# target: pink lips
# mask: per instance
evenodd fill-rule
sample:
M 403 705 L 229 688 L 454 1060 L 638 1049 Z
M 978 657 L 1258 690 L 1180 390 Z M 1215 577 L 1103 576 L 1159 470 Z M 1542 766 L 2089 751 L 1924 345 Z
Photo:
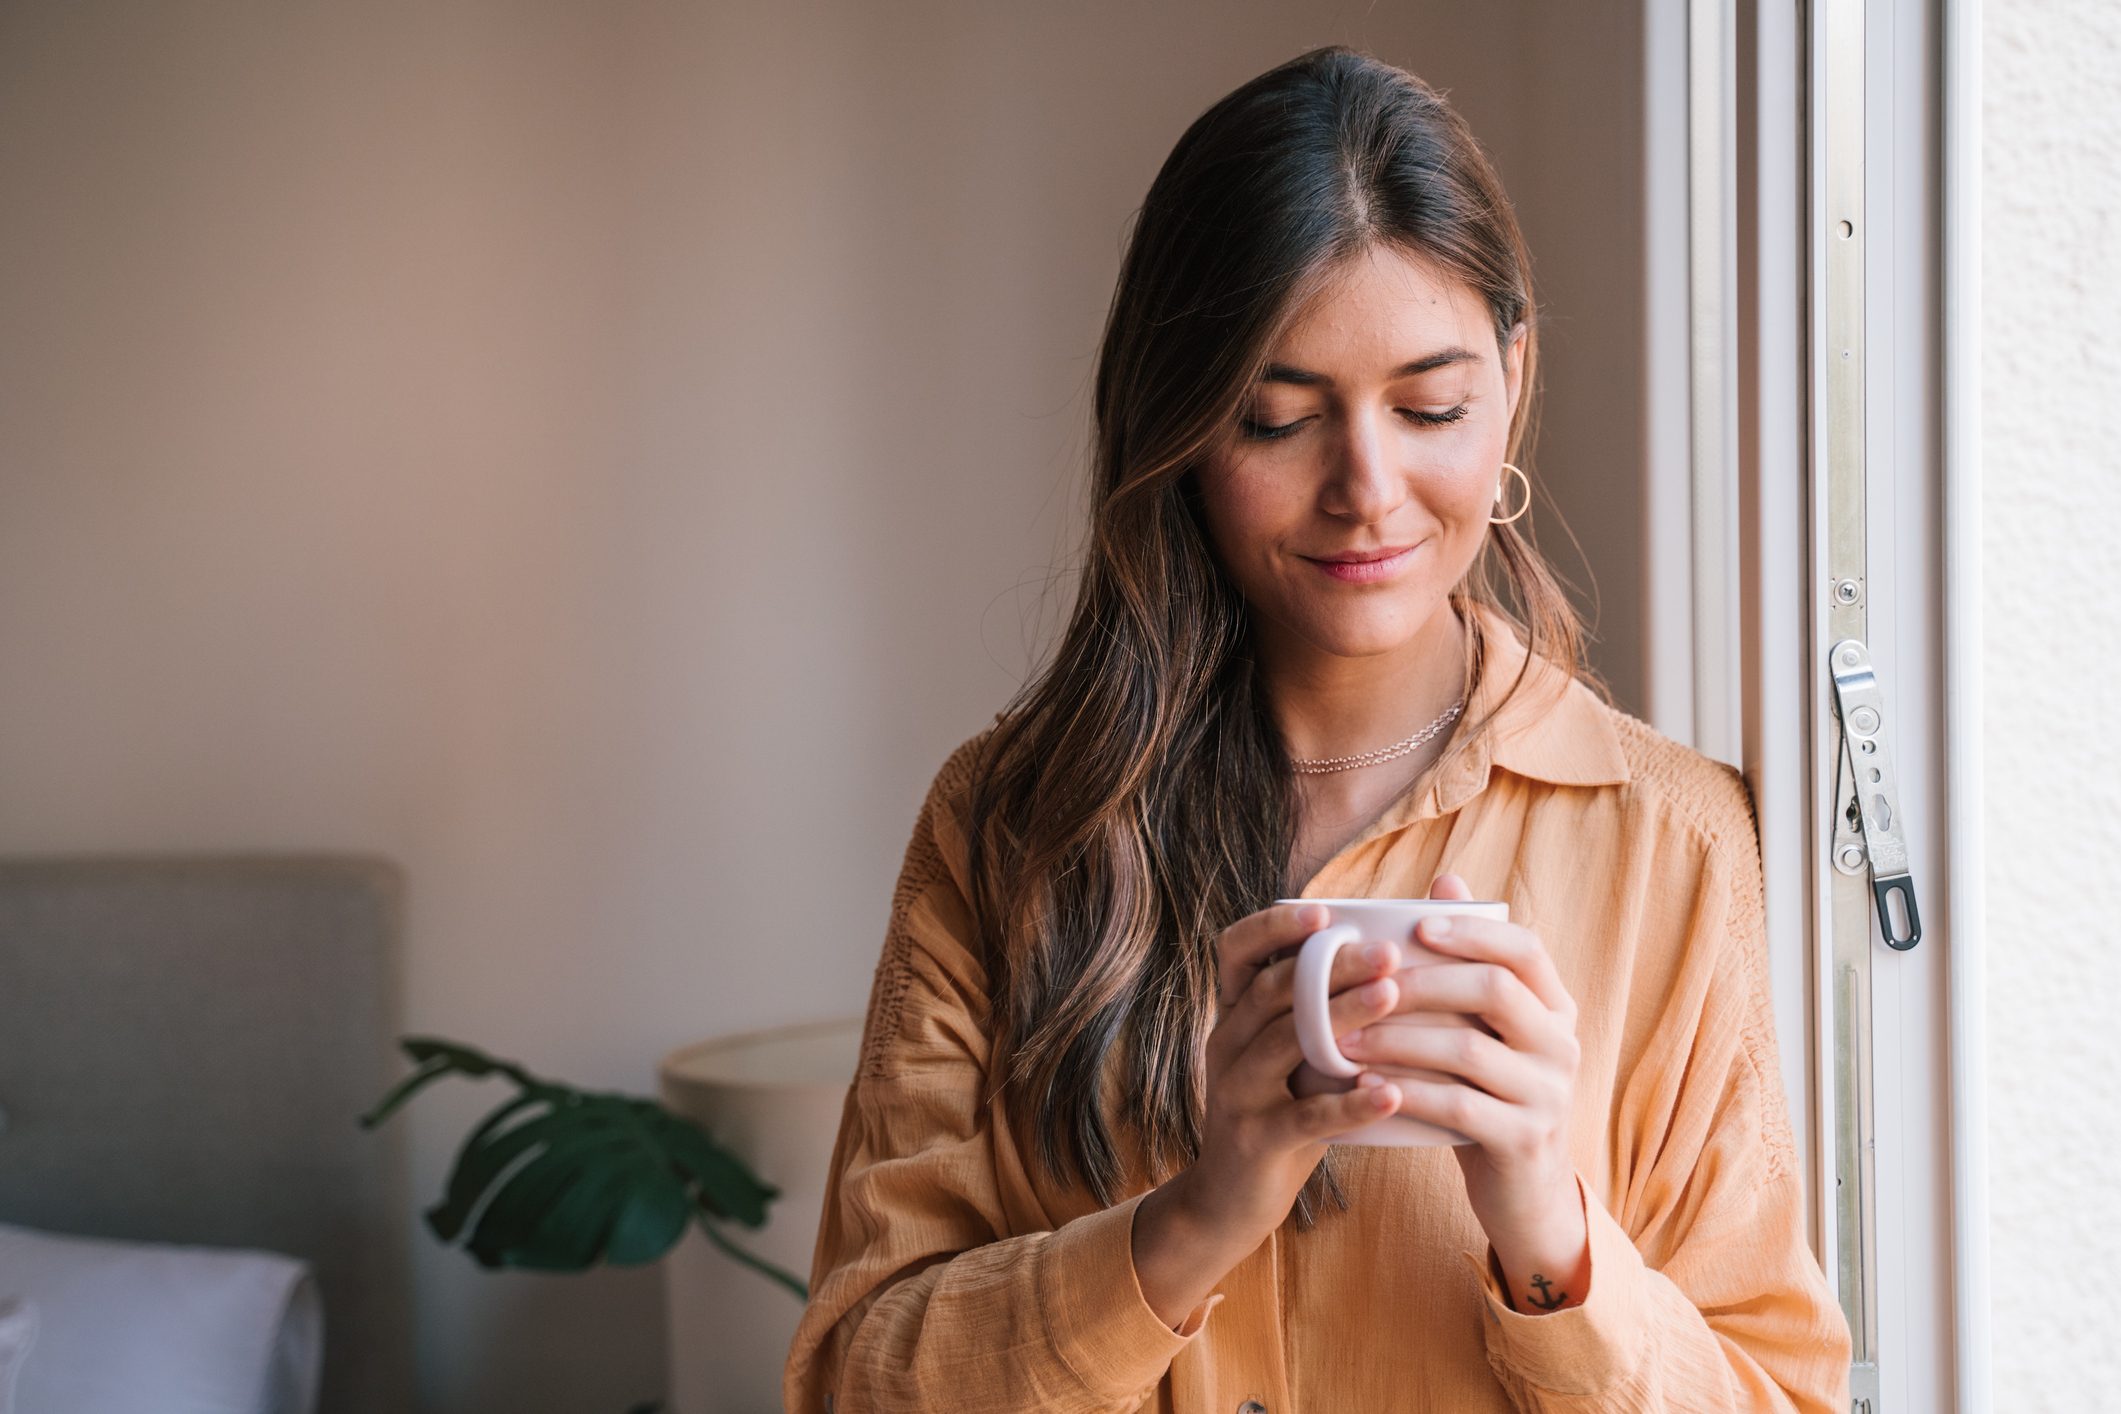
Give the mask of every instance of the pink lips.
M 1416 547 L 1411 546 L 1397 549 L 1382 549 L 1371 552 L 1359 552 L 1327 559 L 1304 557 L 1333 578 L 1347 583 L 1374 583 L 1392 578 L 1407 566 Z

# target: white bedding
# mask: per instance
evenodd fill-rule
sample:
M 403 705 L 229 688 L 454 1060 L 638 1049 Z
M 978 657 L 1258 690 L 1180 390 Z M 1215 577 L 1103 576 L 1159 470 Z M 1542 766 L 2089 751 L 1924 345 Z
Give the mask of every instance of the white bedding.
M 0 1380 L 0 1414 L 314 1414 L 322 1356 L 322 1304 L 308 1264 L 277 1253 L 83 1238 L 0 1224 L 0 1306 L 17 1297 L 34 1309 L 33 1343 L 18 1360 L 13 1410 L 5 1409 L 5 1382 Z

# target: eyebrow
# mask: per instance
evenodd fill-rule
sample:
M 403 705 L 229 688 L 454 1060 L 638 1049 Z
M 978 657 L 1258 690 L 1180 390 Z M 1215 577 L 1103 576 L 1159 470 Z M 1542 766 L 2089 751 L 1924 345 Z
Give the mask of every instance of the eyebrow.
M 1395 379 L 1418 375 L 1455 363 L 1480 360 L 1478 355 L 1461 347 L 1452 345 L 1404 364 L 1392 371 L 1388 377 Z M 1268 363 L 1262 374 L 1260 382 L 1288 383 L 1303 386 L 1331 385 L 1332 380 L 1324 374 L 1279 363 Z

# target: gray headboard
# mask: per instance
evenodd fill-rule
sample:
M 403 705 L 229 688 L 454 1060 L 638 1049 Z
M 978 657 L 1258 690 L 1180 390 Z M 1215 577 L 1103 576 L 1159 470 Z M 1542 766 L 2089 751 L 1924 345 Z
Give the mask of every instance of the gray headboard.
M 0 1220 L 70 1234 L 273 1249 L 309 1260 L 324 1298 L 326 1338 L 322 1411 L 343 1414 L 412 1408 L 404 1116 L 370 1133 L 355 1121 L 407 1067 L 396 1053 L 401 880 L 389 862 L 359 857 L 258 856 L 0 859 Z

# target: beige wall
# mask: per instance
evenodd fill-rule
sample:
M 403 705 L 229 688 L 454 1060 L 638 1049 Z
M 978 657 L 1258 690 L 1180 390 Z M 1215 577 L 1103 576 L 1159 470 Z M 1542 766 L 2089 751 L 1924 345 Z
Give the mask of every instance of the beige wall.
M 1640 38 L 1633 8 L 1433 5 L 789 5 L 727 0 L 698 9 L 509 4 L 308 7 L 90 4 L 0 9 L 0 851 L 343 849 L 387 854 L 410 874 L 405 1027 L 467 1039 L 575 1081 L 647 1091 L 664 1051 L 717 1031 L 860 1010 L 912 809 L 944 751 L 987 720 L 1023 671 L 1047 572 L 1072 543 L 1088 374 L 1128 215 L 1184 123 L 1233 84 L 1314 42 L 1357 41 L 1447 87 L 1496 154 L 1528 227 L 1551 320 L 1544 468 L 1600 564 L 1609 675 L 1640 703 L 1642 389 Z M 661 1294 L 655 1274 L 490 1275 L 428 1241 L 411 1211 L 425 1401 L 432 1410 L 617 1409 L 661 1390 Z M 464 1129 L 494 1097 L 463 1084 L 414 1106 L 415 1195 L 428 1202 Z

